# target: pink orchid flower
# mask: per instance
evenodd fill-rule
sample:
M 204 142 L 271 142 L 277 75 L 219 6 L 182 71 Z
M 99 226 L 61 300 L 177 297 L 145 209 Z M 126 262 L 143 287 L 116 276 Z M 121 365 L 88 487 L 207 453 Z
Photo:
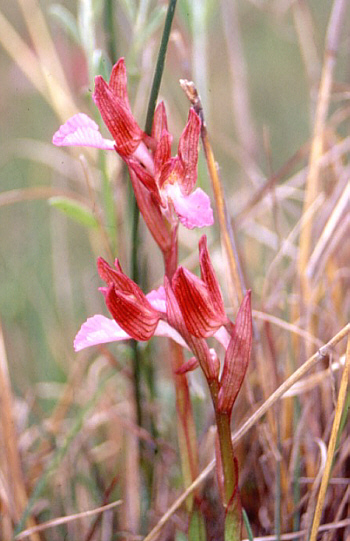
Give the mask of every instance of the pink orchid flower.
M 89 318 L 82 326 L 74 339 L 74 350 L 79 351 L 87 347 L 117 341 L 127 340 L 132 338 L 143 341 L 148 340 L 153 336 L 161 336 L 171 338 L 182 346 L 188 349 L 189 345 L 186 340 L 188 332 L 180 333 L 186 327 L 180 309 L 176 308 L 178 324 L 174 325 L 172 316 L 169 319 L 169 308 L 167 304 L 168 297 L 163 286 L 145 295 L 142 291 L 122 270 L 118 260 L 115 261 L 115 268 L 111 267 L 103 258 L 99 258 L 97 264 L 99 275 L 106 282 L 106 286 L 100 288 L 105 298 L 106 305 L 113 318 L 111 319 L 99 314 Z M 226 349 L 230 341 L 230 335 L 225 328 L 221 327 L 218 331 L 212 334 Z
M 167 122 L 164 104 L 159 104 L 156 111 L 151 137 L 144 133 L 138 125 L 131 112 L 127 91 L 127 78 L 124 60 L 122 57 L 112 69 L 109 84 L 100 76 L 96 77 L 93 98 L 109 131 L 113 137 L 113 140 L 103 138 L 96 123 L 84 113 L 78 113 L 71 118 L 53 135 L 53 143 L 58 146 L 86 146 L 108 150 L 115 149 L 126 162 L 137 178 L 152 194 L 153 198 L 167 220 L 175 227 L 178 220 L 187 228 L 202 227 L 212 225 L 214 221 L 209 198 L 200 188 L 194 189 L 197 177 L 198 146 L 201 123 L 197 114 L 191 108 L 188 121 L 179 141 L 178 154 L 171 158 L 171 136 L 167 129 Z
M 87 347 L 117 341 L 127 340 L 133 338 L 139 340 L 148 340 L 153 336 L 161 336 L 171 338 L 186 348 L 186 344 L 178 332 L 169 325 L 165 320 L 166 305 L 164 288 L 162 286 L 157 290 L 153 290 L 146 296 L 135 283 L 128 277 L 123 272 L 118 261 L 115 262 L 116 270 L 109 266 L 107 262 L 99 257 L 98 262 L 98 270 L 102 279 L 107 283 L 107 287 L 99 288 L 104 295 L 107 307 L 114 319 L 110 319 L 102 315 L 97 314 L 87 320 L 82 326 L 74 339 L 74 350 L 79 351 Z

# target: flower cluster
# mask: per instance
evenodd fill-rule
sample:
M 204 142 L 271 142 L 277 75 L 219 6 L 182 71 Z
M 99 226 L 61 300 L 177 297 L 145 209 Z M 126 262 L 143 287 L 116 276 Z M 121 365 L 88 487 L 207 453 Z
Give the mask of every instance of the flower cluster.
M 185 268 L 179 266 L 171 281 L 165 278 L 165 285 L 145 295 L 135 282 L 124 274 L 118 261 L 113 269 L 102 257 L 98 259 L 97 266 L 100 277 L 106 282 L 106 287 L 100 288 L 105 298 L 106 305 L 113 319 L 113 321 L 101 315 L 96 315 L 88 319 L 82 326 L 75 339 L 74 344 L 76 351 L 94 345 L 133 338 L 145 342 L 155 335 L 171 338 L 195 354 L 181 369 L 181 373 L 191 370 L 200 365 L 208 380 L 217 380 L 220 387 L 218 402 L 218 408 L 223 411 L 230 412 L 242 383 L 250 357 L 252 341 L 252 326 L 250 292 L 247 292 L 237 315 L 235 325 L 231 322 L 226 314 L 220 289 L 207 249 L 206 239 L 204 235 L 199 241 L 199 251 L 201 279 Z M 215 337 L 224 347 L 226 352 L 221 375 L 217 355 L 209 347 L 205 339 Z
M 109 150 L 115 149 L 127 164 L 139 206 L 147 224 L 163 252 L 168 248 L 167 243 L 172 242 L 170 232 L 180 222 L 189 229 L 213 225 L 214 220 L 209 198 L 201 188 L 194 189 L 197 178 L 198 147 L 201 122 L 194 110 L 190 109 L 188 121 L 179 140 L 177 156 L 171 157 L 172 137 L 168 130 L 167 117 L 163 101 L 156 108 L 151 135 L 147 135 L 138 125 L 131 111 L 127 91 L 127 79 L 124 59 L 122 58 L 114 65 L 108 85 L 100 75 L 96 77 L 93 98 L 111 135 L 113 140 L 103 138 L 96 123 L 84 113 L 78 113 L 68 120 L 53 136 L 53 143 L 58 146 L 86 146 Z

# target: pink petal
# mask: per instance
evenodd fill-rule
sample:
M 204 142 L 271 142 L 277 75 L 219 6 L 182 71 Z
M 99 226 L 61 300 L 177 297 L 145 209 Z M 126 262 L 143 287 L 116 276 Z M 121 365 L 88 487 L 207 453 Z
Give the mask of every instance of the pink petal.
M 85 348 L 95 345 L 128 339 L 130 338 L 119 326 L 116 322 L 102 315 L 96 315 L 87 319 L 77 334 L 74 341 L 74 347 L 75 351 L 79 351 Z
M 98 125 L 89 117 L 83 113 L 78 113 L 72 117 L 54 134 L 52 142 L 57 146 L 85 146 L 109 150 L 113 150 L 115 144 L 113 140 L 104 139 L 99 131 Z
M 126 105 L 131 112 L 128 98 L 127 85 L 127 76 L 124 58 L 120 58 L 117 63 L 113 67 L 111 73 L 109 84 L 110 88 L 117 98 L 121 99 Z
M 199 227 L 211 226 L 214 222 L 213 212 L 210 205 L 210 200 L 208 196 L 201 188 L 197 188 L 194 192 L 187 196 L 183 195 L 178 184 L 167 184 L 165 189 L 168 196 L 171 199 L 180 221 L 186 228 L 191 229 Z
M 156 336 L 171 338 L 176 342 L 187 349 L 188 349 L 188 346 L 178 332 L 166 322 L 162 320 L 160 320 L 154 334 Z
M 131 339 L 131 337 L 123 331 L 115 321 L 102 315 L 96 315 L 89 318 L 82 326 L 75 338 L 74 343 L 74 347 L 75 351 L 79 351 L 88 347 L 101 344 Z M 159 321 L 154 335 L 171 338 L 184 347 L 188 347 L 180 335 L 164 321 Z
M 178 155 L 183 165 L 185 171 L 185 175 L 181 182 L 184 193 L 191 194 L 197 179 L 198 146 L 201 127 L 201 120 L 192 107 L 189 112 L 188 121 L 182 134 L 179 141 L 178 151 Z
M 161 312 L 166 313 L 166 299 L 165 290 L 163 286 L 160 286 L 157 290 L 153 290 L 146 295 L 146 297 L 152 306 L 157 310 Z
M 226 350 L 229 344 L 231 337 L 230 335 L 224 326 L 222 326 L 217 330 L 213 336 L 225 349 Z
M 157 141 L 159 141 L 164 129 L 165 130 L 168 131 L 167 118 L 164 102 L 162 100 L 156 108 L 154 115 L 152 130 L 152 137 Z

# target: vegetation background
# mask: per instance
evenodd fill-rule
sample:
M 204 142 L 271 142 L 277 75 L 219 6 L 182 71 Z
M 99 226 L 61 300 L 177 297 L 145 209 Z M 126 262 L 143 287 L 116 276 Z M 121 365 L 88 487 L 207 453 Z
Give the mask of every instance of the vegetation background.
M 155 340 L 143 351 L 142 386 L 143 427 L 137 427 L 131 352 L 127 343 L 73 353 L 74 335 L 88 316 L 105 311 L 95 264 L 96 256 L 119 257 L 125 270 L 130 270 L 132 202 L 127 178 L 119 157 L 80 149 L 60 149 L 51 144 L 52 135 L 70 115 L 83 110 L 100 121 L 91 97 L 94 74 L 108 75 L 112 62 L 124 55 L 129 75 L 129 90 L 135 116 L 143 127 L 167 2 L 146 0 L 0 1 L 0 187 L 0 273 L 1 355 L 0 538 L 10 539 L 26 508 L 32 519 L 22 521 L 20 530 L 55 518 L 81 512 L 121 499 L 123 504 L 92 518 L 84 517 L 29 537 L 33 539 L 137 539 L 153 527 L 182 492 L 175 428 L 174 394 L 164 344 Z M 178 0 L 160 93 L 165 102 L 176 143 L 186 121 L 189 104 L 179 85 L 179 78 L 194 80 L 202 99 L 209 135 L 219 169 L 247 286 L 252 289 L 257 344 L 242 395 L 234 409 L 234 430 L 246 420 L 315 352 L 345 328 L 349 318 L 349 123 L 350 9 L 345 9 L 333 32 L 339 43 L 334 57 L 327 52 L 331 15 L 343 2 L 320 0 L 222 0 Z M 255 536 L 271 535 L 284 540 L 283 533 L 310 528 L 315 513 L 323 511 L 322 522 L 327 524 L 322 539 L 345 539 L 349 531 L 346 467 L 349 463 L 350 439 L 346 422 L 349 394 L 341 401 L 341 378 L 346 372 L 345 341 L 320 355 L 313 371 L 274 406 L 237 442 L 242 498 Z M 204 469 L 213 456 L 212 409 L 200 374 L 189 375 L 198 431 L 201 464 Z M 141 228 L 140 281 L 146 291 L 161 284 L 163 265 L 150 236 Z M 210 251 L 233 319 L 236 308 L 220 243 L 219 227 L 209 233 Z M 219 539 L 210 517 L 217 504 L 215 476 L 211 473 L 201 485 L 208 538 Z M 196 272 L 198 241 L 202 231 L 180 231 L 181 262 Z M 187 521 L 184 505 L 167 520 L 159 539 L 184 539 Z M 316 500 L 330 459 L 332 463 L 332 478 L 321 508 Z M 212 196 L 203 153 L 199 165 L 199 184 Z M 327 453 L 336 410 L 341 415 L 335 450 Z

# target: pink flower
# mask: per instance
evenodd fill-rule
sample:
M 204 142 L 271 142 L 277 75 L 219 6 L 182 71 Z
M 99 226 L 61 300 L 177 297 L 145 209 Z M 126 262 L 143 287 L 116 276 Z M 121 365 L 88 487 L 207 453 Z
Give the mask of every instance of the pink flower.
M 214 221 L 213 214 L 208 196 L 199 188 L 193 191 L 197 178 L 198 146 L 201 127 L 200 119 L 193 109 L 190 109 L 187 123 L 179 141 L 178 152 L 175 157 L 171 157 L 171 146 L 172 138 L 167 128 L 167 118 L 163 102 L 158 105 L 155 114 L 152 135 L 156 142 L 156 148 L 154 154 L 154 171 L 151 173 L 133 156 L 126 160 L 130 168 L 134 170 L 137 176 L 146 187 L 152 191 L 159 202 L 168 221 L 175 224 L 178 218 L 182 224 L 189 229 L 212 225 Z
M 74 347 L 77 352 L 90 346 L 133 338 L 139 340 L 149 340 L 153 335 L 168 337 L 173 339 L 186 348 L 186 344 L 180 335 L 165 320 L 166 305 L 164 288 L 162 287 L 145 295 L 135 283 L 123 273 L 117 260 L 114 269 L 100 257 L 98 263 L 98 270 L 102 279 L 107 283 L 107 287 L 100 288 L 104 295 L 107 307 L 114 319 L 113 320 L 98 314 L 88 319 L 82 326 L 74 339 Z
M 109 83 L 105 82 L 101 76 L 96 77 L 93 98 L 100 111 L 102 117 L 114 140 L 104 139 L 99 131 L 97 124 L 85 114 L 79 113 L 70 118 L 54 135 L 53 144 L 60 146 L 87 146 L 109 150 L 115 149 L 135 174 L 137 179 L 152 195 L 153 203 L 148 211 L 148 221 L 154 213 L 154 219 L 159 221 L 154 205 L 159 208 L 171 226 L 176 227 L 178 220 L 187 228 L 202 227 L 212 225 L 214 220 L 209 198 L 200 188 L 194 189 L 197 178 L 198 147 L 201 123 L 197 114 L 191 108 L 188 121 L 179 141 L 178 152 L 175 157 L 171 157 L 171 144 L 172 138 L 167 128 L 167 121 L 164 104 L 159 104 L 155 113 L 152 136 L 145 134 L 138 125 L 131 112 L 127 91 L 127 78 L 124 60 L 122 57 L 113 67 Z M 138 198 L 139 205 L 142 213 L 142 206 Z

